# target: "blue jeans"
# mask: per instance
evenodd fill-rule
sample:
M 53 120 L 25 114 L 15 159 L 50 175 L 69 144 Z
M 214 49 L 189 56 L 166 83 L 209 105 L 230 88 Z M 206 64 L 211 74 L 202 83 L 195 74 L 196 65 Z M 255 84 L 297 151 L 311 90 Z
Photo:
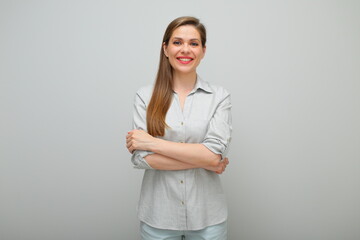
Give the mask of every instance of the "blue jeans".
M 154 228 L 150 226 L 143 222 L 140 223 L 140 231 L 142 240 L 183 240 L 181 239 L 190 240 L 227 240 L 227 225 L 226 221 L 216 225 L 210 226 L 200 230 L 192 231 L 184 231 L 172 230 L 160 229 Z

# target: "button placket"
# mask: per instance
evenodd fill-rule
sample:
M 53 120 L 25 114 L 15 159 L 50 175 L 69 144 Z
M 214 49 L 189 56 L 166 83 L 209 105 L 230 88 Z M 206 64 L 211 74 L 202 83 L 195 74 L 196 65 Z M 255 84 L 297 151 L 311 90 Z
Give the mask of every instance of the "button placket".
M 177 93 L 175 91 L 174 93 L 174 97 L 177 103 L 177 115 L 179 119 L 180 123 L 180 129 L 181 129 L 178 140 L 179 143 L 184 143 L 185 138 L 184 117 L 184 113 L 181 108 L 180 101 Z M 184 110 L 187 108 L 186 105 L 186 101 L 185 99 Z
M 185 130 L 184 121 L 183 119 L 180 123 L 182 131 L 181 129 L 181 132 L 180 141 L 178 142 L 183 143 L 185 142 Z
M 182 199 L 180 199 L 181 201 L 180 200 L 181 205 L 185 205 L 186 193 L 186 191 L 184 181 L 185 180 L 181 179 L 179 181 L 182 194 Z
M 191 111 L 193 103 L 195 92 L 197 90 L 193 90 L 187 97 L 186 101 L 186 105 L 185 105 L 183 110 L 182 115 L 183 118 L 181 122 L 181 126 L 183 127 L 183 141 L 186 142 L 187 137 L 186 135 L 187 121 L 189 118 L 190 113 L 191 115 Z

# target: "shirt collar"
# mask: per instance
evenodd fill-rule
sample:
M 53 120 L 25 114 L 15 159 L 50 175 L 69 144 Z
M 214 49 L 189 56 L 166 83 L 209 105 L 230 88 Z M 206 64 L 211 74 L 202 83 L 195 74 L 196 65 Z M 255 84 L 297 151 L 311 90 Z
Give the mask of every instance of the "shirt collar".
M 201 89 L 205 91 L 206 92 L 211 93 L 213 92 L 208 83 L 209 82 L 204 81 L 199 75 L 197 75 L 197 79 L 194 89 L 193 88 L 192 92 L 198 91 L 196 90 Z

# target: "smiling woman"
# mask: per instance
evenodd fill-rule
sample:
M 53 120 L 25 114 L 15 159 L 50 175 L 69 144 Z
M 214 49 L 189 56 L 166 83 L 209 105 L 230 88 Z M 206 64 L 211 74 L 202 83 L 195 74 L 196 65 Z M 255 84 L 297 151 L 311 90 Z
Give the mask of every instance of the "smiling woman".
M 227 240 L 227 207 L 219 176 L 225 169 L 228 164 L 227 154 L 232 132 L 230 95 L 224 88 L 213 85 L 198 76 L 196 70 L 205 54 L 206 48 L 206 30 L 196 17 L 180 17 L 171 22 L 165 32 L 161 49 L 159 69 L 154 86 L 147 86 L 140 89 L 135 96 L 134 121 L 134 129 L 126 135 L 127 148 L 132 154 L 133 167 L 145 170 L 138 210 L 138 216 L 141 222 L 140 228 L 142 239 L 146 240 L 155 239 L 210 239 Z
M 202 45 L 201 40 L 200 34 L 194 26 L 190 25 L 185 25 L 175 29 L 175 30 L 168 44 L 163 44 L 165 54 L 168 58 L 171 65 L 175 71 L 175 78 L 182 77 L 177 75 L 181 75 L 195 73 L 196 75 L 196 68 L 200 63 L 205 54 L 206 47 Z

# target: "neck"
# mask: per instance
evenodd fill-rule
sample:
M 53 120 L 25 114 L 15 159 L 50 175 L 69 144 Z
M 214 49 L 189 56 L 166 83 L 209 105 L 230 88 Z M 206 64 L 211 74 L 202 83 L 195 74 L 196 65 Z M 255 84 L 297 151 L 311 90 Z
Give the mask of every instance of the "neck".
M 191 91 L 194 87 L 196 82 L 197 76 L 196 72 L 186 73 L 178 73 L 174 72 L 173 75 L 173 87 L 175 92 L 180 91 Z

